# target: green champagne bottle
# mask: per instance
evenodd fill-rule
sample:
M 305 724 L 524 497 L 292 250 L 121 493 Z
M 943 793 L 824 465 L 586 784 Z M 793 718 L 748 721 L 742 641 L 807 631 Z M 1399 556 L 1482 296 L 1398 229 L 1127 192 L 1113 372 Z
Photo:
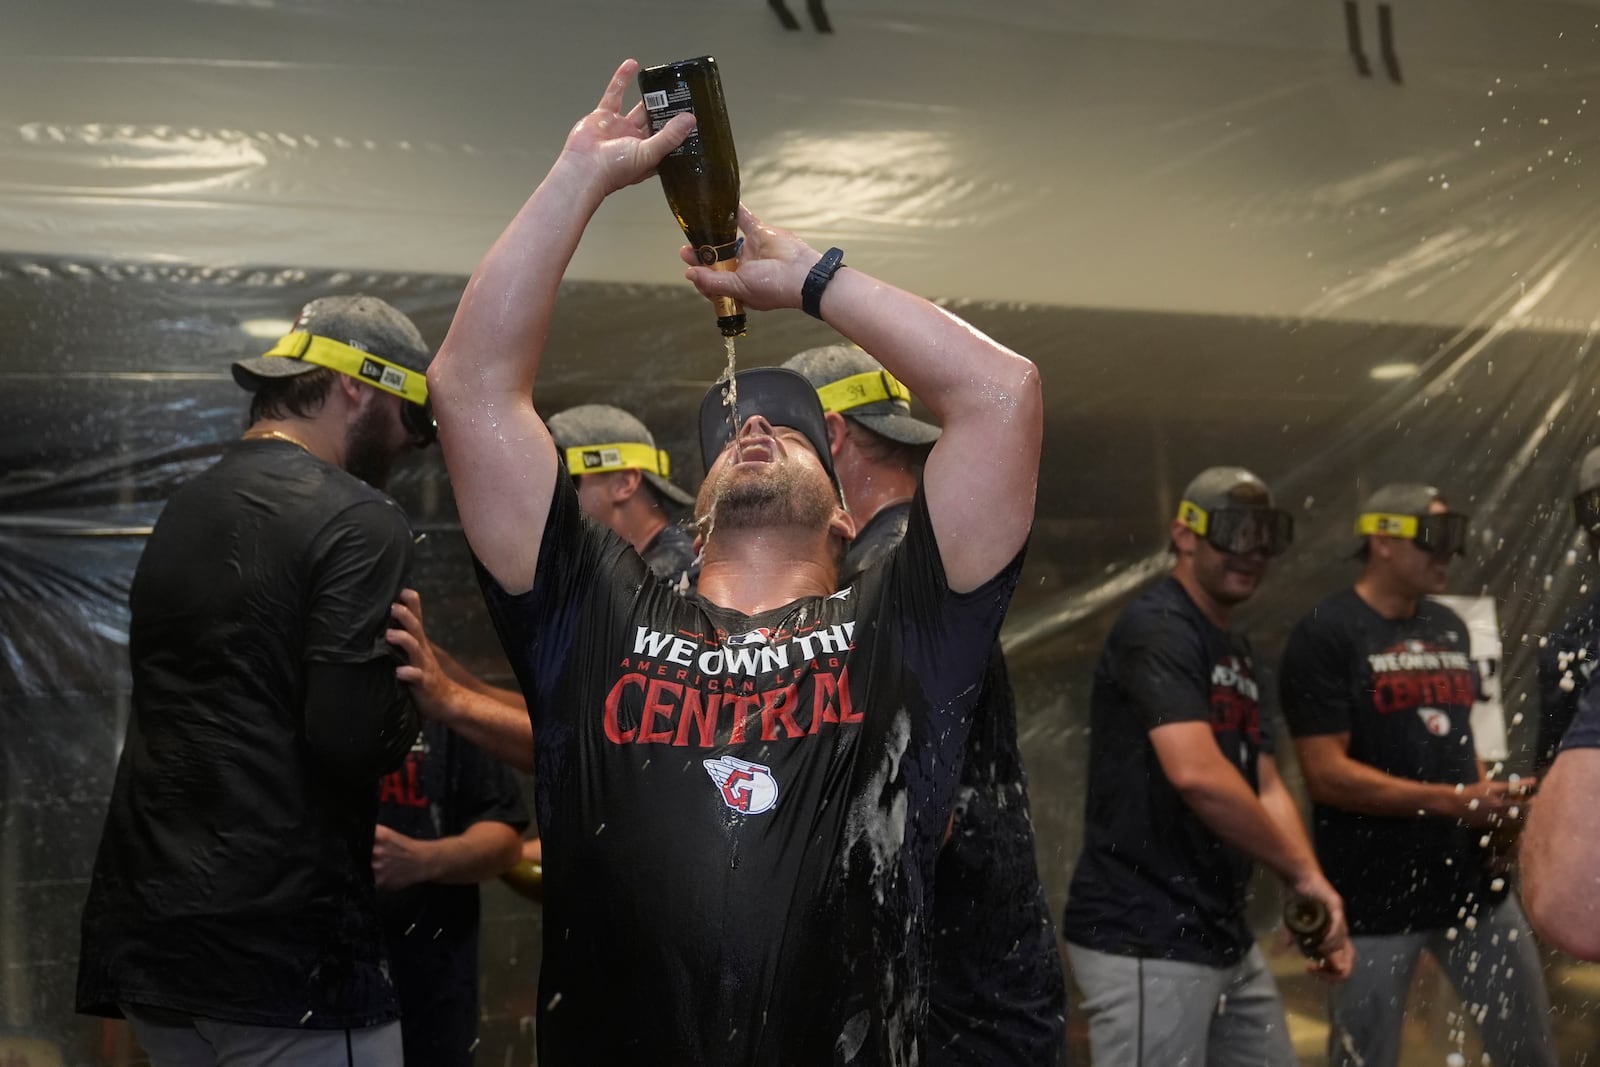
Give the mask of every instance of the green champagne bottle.
M 737 270 L 738 235 L 739 175 L 737 158 L 716 62 L 711 55 L 642 69 L 637 78 L 653 132 L 658 131 L 675 115 L 686 111 L 696 115 L 697 125 L 686 141 L 661 162 L 658 171 L 668 204 L 702 264 L 716 270 Z M 719 330 L 724 337 L 742 336 L 746 331 L 746 316 L 738 302 L 727 297 L 714 300 Z

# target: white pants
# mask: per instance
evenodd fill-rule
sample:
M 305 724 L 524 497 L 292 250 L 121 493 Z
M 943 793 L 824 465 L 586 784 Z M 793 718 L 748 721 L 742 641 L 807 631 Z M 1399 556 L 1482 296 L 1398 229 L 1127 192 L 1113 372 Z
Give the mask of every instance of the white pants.
M 1259 947 L 1253 947 L 1237 964 L 1222 968 L 1168 960 L 1119 956 L 1094 951 L 1068 942 L 1067 949 L 1075 980 L 1084 996 L 1081 1009 L 1088 1018 L 1092 1065 L 1102 1067 L 1293 1067 L 1298 1063 L 1288 1038 L 1281 1000 Z

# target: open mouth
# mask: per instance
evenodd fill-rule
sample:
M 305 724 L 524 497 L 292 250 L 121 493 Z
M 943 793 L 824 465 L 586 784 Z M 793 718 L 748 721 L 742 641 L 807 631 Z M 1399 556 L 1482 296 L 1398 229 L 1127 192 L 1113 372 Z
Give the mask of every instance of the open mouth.
M 775 456 L 774 443 L 771 438 L 762 435 L 741 438 L 736 442 L 734 460 L 735 464 L 758 462 L 762 463 L 771 462 Z

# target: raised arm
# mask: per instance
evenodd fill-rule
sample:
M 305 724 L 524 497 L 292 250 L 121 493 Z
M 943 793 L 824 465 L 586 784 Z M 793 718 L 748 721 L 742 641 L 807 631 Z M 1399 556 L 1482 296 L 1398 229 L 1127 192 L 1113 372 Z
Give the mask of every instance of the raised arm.
M 820 302 L 821 317 L 844 337 L 866 350 L 928 406 L 944 429 L 924 468 L 925 491 L 942 561 L 950 587 L 961 593 L 981 585 L 1008 563 L 1024 543 L 1032 523 L 1042 434 L 1042 400 L 1036 366 L 932 303 L 851 267 L 840 267 L 826 287 Z M 750 309 L 801 308 L 802 286 L 821 255 L 792 233 L 766 225 L 742 207 L 739 220 L 746 239 L 737 273 L 691 267 L 686 274 L 704 295 L 735 295 Z
M 441 349 L 430 366 L 428 380 L 442 447 L 466 537 L 475 554 L 502 587 L 515 594 L 531 588 L 558 465 L 554 446 L 535 408 L 534 388 L 558 287 L 587 224 L 607 194 L 647 178 L 665 155 L 682 142 L 693 127 L 692 115 L 678 116 L 652 137 L 642 103 L 624 114 L 621 103 L 638 65 L 630 59 L 617 68 L 597 107 L 574 126 L 556 163 L 472 274 Z

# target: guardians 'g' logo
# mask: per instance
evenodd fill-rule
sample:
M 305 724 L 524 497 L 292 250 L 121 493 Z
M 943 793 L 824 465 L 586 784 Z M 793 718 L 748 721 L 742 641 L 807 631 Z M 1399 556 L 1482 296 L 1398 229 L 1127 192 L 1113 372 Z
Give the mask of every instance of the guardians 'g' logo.
M 778 785 L 768 767 L 725 755 L 719 758 L 703 760 L 703 765 L 718 788 L 723 801 L 729 808 L 742 814 L 751 815 L 764 813 L 775 806 L 778 794 Z

